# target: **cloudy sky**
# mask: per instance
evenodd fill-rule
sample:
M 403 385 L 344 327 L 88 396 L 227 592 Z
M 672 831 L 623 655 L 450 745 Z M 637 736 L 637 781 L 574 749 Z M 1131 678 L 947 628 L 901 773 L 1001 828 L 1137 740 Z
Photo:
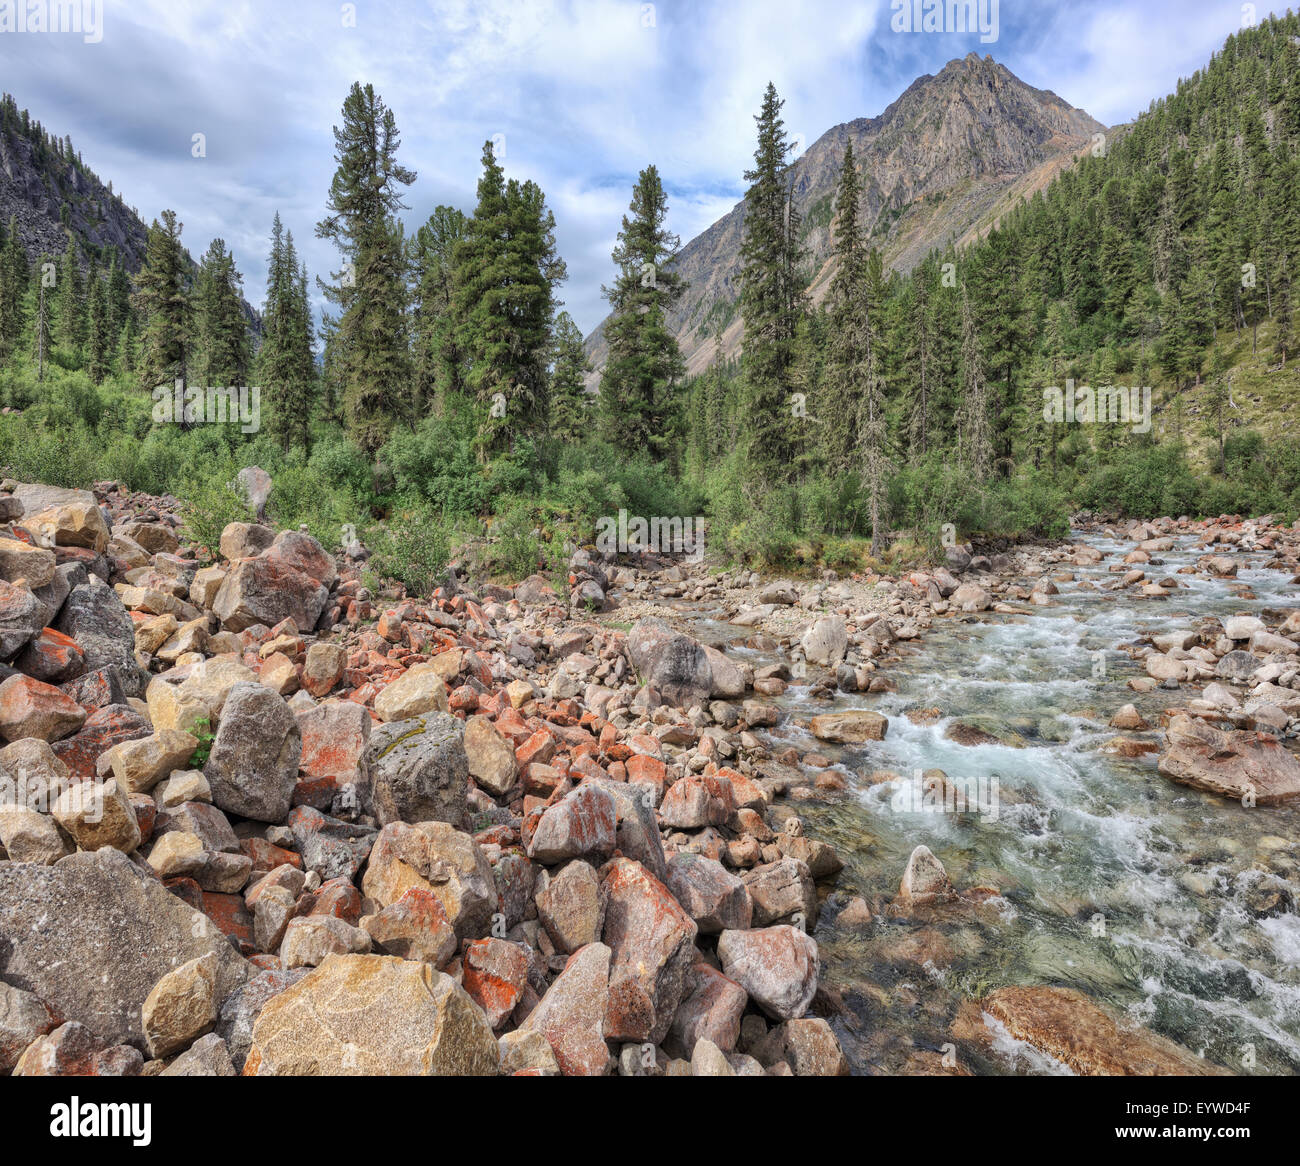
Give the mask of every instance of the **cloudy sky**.
M 570 276 L 560 295 L 585 332 L 604 316 L 599 286 L 610 279 L 610 250 L 639 168 L 655 162 L 669 190 L 672 227 L 687 241 L 736 203 L 753 147 L 753 116 L 769 78 L 786 100 L 786 127 L 810 143 L 836 123 L 878 114 L 917 77 L 971 51 L 991 55 L 1033 86 L 1050 89 L 1108 125 L 1129 120 L 1205 62 L 1244 18 L 1235 0 L 1100 0 L 1087 4 L 1039 0 L 981 0 L 987 14 L 997 13 L 995 40 L 978 33 L 900 32 L 890 26 L 897 0 L 541 0 L 102 0 L 101 37 L 0 33 L 0 85 L 55 133 L 70 134 L 87 163 L 149 221 L 167 206 L 178 210 L 189 251 L 197 257 L 218 234 L 234 249 L 250 302 L 262 301 L 269 224 L 278 209 L 305 253 L 313 275 L 337 265 L 331 247 L 313 238 L 333 170 L 331 130 L 351 82 L 370 80 L 395 113 L 403 141 L 401 159 L 419 175 L 407 195 L 411 230 L 441 202 L 472 211 L 483 141 L 502 134 L 507 174 L 539 182 L 554 212 Z M 193 157 L 194 134 L 206 138 L 206 157 Z

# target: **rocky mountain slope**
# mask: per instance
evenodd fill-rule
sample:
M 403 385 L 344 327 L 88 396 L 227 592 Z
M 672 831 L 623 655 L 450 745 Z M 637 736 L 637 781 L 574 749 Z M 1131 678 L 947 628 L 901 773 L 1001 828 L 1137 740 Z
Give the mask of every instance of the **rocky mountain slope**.
M 96 254 L 111 245 L 116 248 L 129 272 L 137 272 L 144 259 L 148 227 L 118 194 L 112 191 L 92 172 L 56 151 L 43 151 L 14 124 L 0 130 L 0 224 L 7 230 L 12 217 L 30 263 L 42 256 L 60 256 L 66 248 L 66 228 Z M 67 228 L 62 220 L 66 212 Z
M 808 275 L 812 299 L 819 301 L 829 283 L 833 194 L 846 143 L 851 140 L 863 174 L 865 221 L 888 266 L 907 272 L 933 248 L 965 243 L 990 227 L 1009 207 L 1045 185 L 1105 127 L 1052 92 L 1031 88 L 991 58 L 971 54 L 917 80 L 878 117 L 858 119 L 829 129 L 794 162 L 790 174 L 797 205 L 805 219 Z M 691 285 L 672 319 L 690 374 L 702 371 L 713 359 L 715 334 L 722 332 L 724 353 L 731 357 L 740 349 L 742 332 L 736 309 L 744 206 L 740 204 L 682 249 L 675 267 Z M 606 354 L 602 323 L 586 344 L 594 365 L 593 386 Z
M 64 254 L 69 230 L 82 247 L 83 267 L 92 254 L 105 266 L 107 249 L 114 248 L 128 273 L 135 275 L 144 262 L 149 228 L 134 208 L 76 157 L 70 157 L 59 138 L 39 142 L 24 132 L 14 99 L 4 95 L 5 112 L 0 122 L 0 226 L 7 232 L 13 222 L 30 263 Z M 255 337 L 261 333 L 260 313 L 245 300 L 243 312 Z M 191 272 L 198 267 L 187 250 L 186 256 Z

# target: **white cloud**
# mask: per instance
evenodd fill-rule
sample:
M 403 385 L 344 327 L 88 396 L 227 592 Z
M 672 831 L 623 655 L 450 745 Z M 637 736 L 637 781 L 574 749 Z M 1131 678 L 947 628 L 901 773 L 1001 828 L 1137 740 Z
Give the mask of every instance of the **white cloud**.
M 338 265 L 331 249 L 313 238 L 333 167 L 331 127 L 353 80 L 371 81 L 396 114 L 403 138 L 403 160 L 420 174 L 407 196 L 412 228 L 440 201 L 471 210 L 484 138 L 505 134 L 507 173 L 536 180 L 548 194 L 571 277 L 561 293 L 581 327 L 591 329 L 605 312 L 599 286 L 611 277 L 609 253 L 638 170 L 654 162 L 669 192 L 672 227 L 687 241 L 729 210 L 743 191 L 742 171 L 752 162 L 755 114 L 769 79 L 784 98 L 787 130 L 810 143 L 837 123 L 882 112 L 916 77 L 970 51 L 990 53 L 1029 83 L 1051 89 L 1106 123 L 1129 119 L 1206 61 L 1241 19 L 1237 5 L 1216 0 L 1162 0 L 1157 4 L 1000 3 L 1000 40 L 984 46 L 976 36 L 895 35 L 889 28 L 889 0 L 660 0 L 645 21 L 642 0 L 356 0 L 356 28 L 345 27 L 341 4 L 311 0 L 227 0 L 179 4 L 172 0 L 110 0 L 100 46 L 32 41 L 6 62 L 5 86 L 55 133 L 71 133 L 91 165 L 149 219 L 171 205 L 186 223 L 185 241 L 197 256 L 218 233 L 235 249 L 250 301 L 261 301 L 267 234 L 276 208 L 291 227 L 314 274 Z M 208 133 L 208 159 L 189 157 L 190 134 Z

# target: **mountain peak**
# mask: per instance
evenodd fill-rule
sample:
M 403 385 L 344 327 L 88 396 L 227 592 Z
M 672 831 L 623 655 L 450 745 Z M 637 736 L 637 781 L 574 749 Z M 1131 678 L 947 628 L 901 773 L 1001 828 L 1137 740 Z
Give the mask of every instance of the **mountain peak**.
M 846 143 L 851 141 L 864 178 L 863 214 L 873 242 L 889 267 L 907 272 L 935 248 L 967 242 L 986 230 L 1019 199 L 1039 189 L 1086 147 L 1101 124 L 1052 93 L 1029 86 L 989 55 L 970 53 L 947 63 L 938 75 L 919 76 L 879 117 L 858 119 L 831 128 L 807 149 L 789 169 L 794 198 L 804 218 L 810 295 L 820 301 L 832 274 L 830 229 L 834 192 Z M 737 309 L 744 204 L 740 204 L 682 249 L 674 267 L 690 284 L 671 321 L 691 373 L 703 371 L 713 359 L 716 335 L 722 337 L 724 354 L 731 357 L 740 349 L 741 331 Z M 602 325 L 588 340 L 588 350 L 598 371 L 605 353 Z

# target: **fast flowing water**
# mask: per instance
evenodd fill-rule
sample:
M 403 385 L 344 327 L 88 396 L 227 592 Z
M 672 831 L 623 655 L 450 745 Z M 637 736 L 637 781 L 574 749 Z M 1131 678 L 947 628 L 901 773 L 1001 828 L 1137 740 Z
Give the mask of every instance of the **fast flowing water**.
M 1165 601 L 1062 583 L 1053 605 L 1013 615 L 937 619 L 919 648 L 884 670 L 897 692 L 816 699 L 794 686 L 779 701 L 786 715 L 768 743 L 831 756 L 850 781 L 851 796 L 837 804 L 800 806 L 809 834 L 833 843 L 847 865 L 816 927 L 826 981 L 840 989 L 851 1013 L 836 1025 L 857 1069 L 869 1072 L 900 1072 L 916 1050 L 940 1050 L 948 1039 L 955 1006 L 1003 985 L 1050 984 L 1077 988 L 1190 1049 L 1240 1073 L 1300 1073 L 1300 917 L 1295 907 L 1260 906 L 1283 879 L 1300 900 L 1300 808 L 1251 807 L 1171 783 L 1155 771 L 1155 755 L 1129 760 L 1099 750 L 1118 734 L 1106 724 L 1120 706 L 1131 701 L 1155 725 L 1161 708 L 1188 699 L 1195 691 L 1134 693 L 1125 682 L 1143 671 L 1119 647 L 1144 635 L 1189 629 L 1196 618 L 1294 607 L 1298 596 L 1286 573 L 1260 568 L 1267 555 L 1240 553 L 1237 581 L 1173 574 L 1198 556 L 1186 538 L 1147 570 L 1151 579 L 1170 575 L 1187 585 Z M 957 887 L 998 887 L 992 910 L 928 927 L 879 915 L 866 928 L 837 926 L 838 905 L 848 893 L 886 902 L 895 892 L 910 851 L 922 843 L 941 859 Z M 885 741 L 836 751 L 801 728 L 813 714 L 868 707 L 890 717 Z M 919 773 L 933 767 L 996 799 L 994 812 L 947 813 L 924 809 Z M 1062 1069 L 1004 1035 L 974 1071 L 992 1073 L 1058 1072 Z M 1076 576 L 1102 584 L 1130 545 L 1089 539 L 1109 556 Z M 944 734 L 955 721 L 990 731 L 999 742 L 963 747 Z M 914 785 L 910 800 L 899 783 L 867 780 L 883 769 Z M 916 724 L 906 713 L 938 708 L 939 720 Z M 760 664 L 779 657 L 735 647 L 736 654 Z

